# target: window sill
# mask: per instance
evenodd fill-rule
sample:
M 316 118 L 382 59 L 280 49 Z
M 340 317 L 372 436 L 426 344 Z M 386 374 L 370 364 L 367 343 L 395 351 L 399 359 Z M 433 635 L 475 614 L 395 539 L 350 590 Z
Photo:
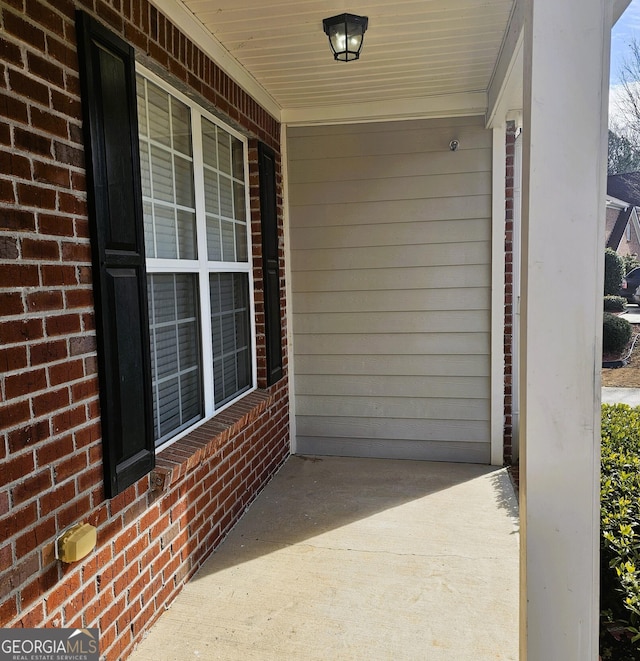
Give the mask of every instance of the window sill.
M 224 444 L 254 422 L 271 404 L 272 396 L 263 390 L 255 390 L 158 453 L 156 457 L 156 466 L 150 473 L 150 490 L 156 493 L 168 490 L 171 485 L 219 451 Z

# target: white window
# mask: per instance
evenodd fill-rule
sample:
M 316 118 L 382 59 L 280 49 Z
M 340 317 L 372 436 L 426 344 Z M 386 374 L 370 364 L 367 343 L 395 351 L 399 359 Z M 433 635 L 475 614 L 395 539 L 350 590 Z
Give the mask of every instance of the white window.
M 197 422 L 210 417 L 255 386 L 255 343 L 253 315 L 253 290 L 249 226 L 247 144 L 245 138 L 149 72 L 140 68 L 137 80 L 138 112 L 148 290 L 155 435 L 157 445 L 164 444 Z

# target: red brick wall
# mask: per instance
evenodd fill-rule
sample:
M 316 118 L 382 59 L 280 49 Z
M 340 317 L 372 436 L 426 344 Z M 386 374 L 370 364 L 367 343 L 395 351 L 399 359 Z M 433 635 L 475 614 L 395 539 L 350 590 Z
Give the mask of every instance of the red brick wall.
M 287 378 L 266 390 L 256 140 L 262 140 L 279 152 L 279 124 L 145 0 L 0 0 L 0 361 L 0 626 L 100 627 L 102 652 L 109 659 L 125 658 L 142 632 L 157 618 L 229 530 L 244 509 L 287 456 L 289 446 Z M 190 87 L 250 137 L 250 188 L 254 245 L 259 387 L 260 389 L 159 454 L 157 476 L 165 480 L 164 490 L 151 491 L 149 475 L 110 501 L 105 501 L 102 484 L 102 453 L 79 78 L 74 21 L 75 8 L 85 9 L 169 71 L 172 79 Z M 98 527 L 98 548 L 83 561 L 65 566 L 54 560 L 53 539 L 65 526 L 85 520 Z M 281 177 L 278 201 L 282 215 Z
M 515 122 L 508 122 L 506 133 L 506 160 L 505 183 L 506 202 L 505 209 L 505 284 L 504 317 L 505 321 L 504 336 L 505 369 L 504 378 L 504 434 L 503 438 L 504 448 L 504 465 L 510 465 L 513 461 L 512 388 L 513 346 L 513 257 L 513 229 L 514 215 L 513 211 L 514 199 L 514 166 L 516 131 Z

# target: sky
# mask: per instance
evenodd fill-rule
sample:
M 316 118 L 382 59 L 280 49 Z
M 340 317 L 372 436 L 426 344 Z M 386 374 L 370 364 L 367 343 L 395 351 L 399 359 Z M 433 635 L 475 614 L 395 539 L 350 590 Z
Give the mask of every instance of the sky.
M 629 51 L 629 44 L 633 36 L 640 41 L 640 0 L 633 0 L 612 30 L 611 47 L 610 92 L 609 114 L 614 123 L 619 116 L 616 101 L 619 95 L 617 88 L 620 80 L 620 71 L 625 58 Z
M 619 82 L 619 74 L 625 55 L 628 50 L 628 46 L 632 38 L 640 39 L 640 0 L 633 0 L 612 30 L 611 51 L 611 84 L 614 85 Z

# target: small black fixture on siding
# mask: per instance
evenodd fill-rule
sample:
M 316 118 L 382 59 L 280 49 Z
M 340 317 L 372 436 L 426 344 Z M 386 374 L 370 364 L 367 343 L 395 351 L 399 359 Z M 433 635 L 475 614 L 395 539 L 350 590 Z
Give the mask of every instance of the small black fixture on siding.
M 335 60 L 344 61 L 350 61 L 359 59 L 363 43 L 363 37 L 368 25 L 368 17 L 359 16 L 346 13 L 322 20 L 324 31 L 328 38 Z

